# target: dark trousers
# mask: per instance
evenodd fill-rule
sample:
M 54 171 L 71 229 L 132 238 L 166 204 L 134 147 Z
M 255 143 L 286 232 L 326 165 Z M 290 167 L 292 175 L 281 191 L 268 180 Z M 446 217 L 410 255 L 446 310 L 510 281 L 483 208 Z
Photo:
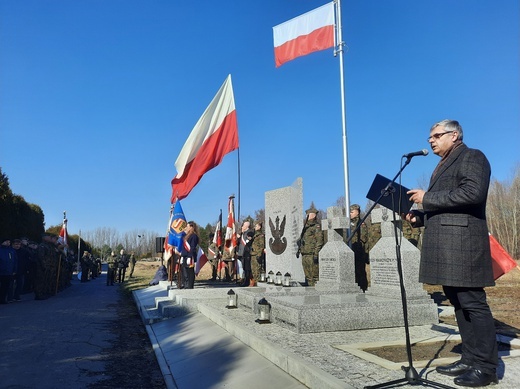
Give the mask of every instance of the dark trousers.
M 11 287 L 12 279 L 13 277 L 10 275 L 0 275 L 0 304 L 5 304 L 8 302 L 7 297 L 9 288 Z
M 454 307 L 458 326 L 462 341 L 462 362 L 481 370 L 485 373 L 495 373 L 498 362 L 498 355 L 495 326 L 491 311 L 486 300 L 486 294 L 483 288 L 471 288 L 443 286 L 444 293 Z
M 107 286 L 112 285 L 114 285 L 115 275 L 115 269 L 109 267 L 107 270 L 107 275 L 106 284 Z
M 122 268 L 118 268 L 118 282 L 121 283 L 125 281 L 126 266 Z
M 189 267 L 191 266 L 186 264 L 186 258 L 184 258 L 184 263 L 182 264 L 183 284 L 184 288 L 187 289 L 193 289 L 194 287 L 195 273 L 195 267 Z

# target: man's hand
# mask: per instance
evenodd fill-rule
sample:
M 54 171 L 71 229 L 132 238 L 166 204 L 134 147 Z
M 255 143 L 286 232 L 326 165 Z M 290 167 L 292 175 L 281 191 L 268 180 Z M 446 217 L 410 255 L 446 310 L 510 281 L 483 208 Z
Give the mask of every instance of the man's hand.
M 408 190 L 407 194 L 410 195 L 409 200 L 415 202 L 413 203 L 422 204 L 425 191 L 423 190 L 417 189 L 413 189 L 409 191 Z

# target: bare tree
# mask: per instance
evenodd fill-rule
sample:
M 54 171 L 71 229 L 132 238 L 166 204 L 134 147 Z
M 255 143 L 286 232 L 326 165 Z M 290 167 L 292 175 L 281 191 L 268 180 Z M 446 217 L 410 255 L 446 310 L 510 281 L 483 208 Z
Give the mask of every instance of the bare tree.
M 512 256 L 516 259 L 520 258 L 520 242 L 519 238 L 520 230 L 520 164 L 515 169 L 513 179 L 502 182 L 495 179 L 492 180 L 488 196 L 487 209 L 487 213 L 488 227 L 491 233 Z

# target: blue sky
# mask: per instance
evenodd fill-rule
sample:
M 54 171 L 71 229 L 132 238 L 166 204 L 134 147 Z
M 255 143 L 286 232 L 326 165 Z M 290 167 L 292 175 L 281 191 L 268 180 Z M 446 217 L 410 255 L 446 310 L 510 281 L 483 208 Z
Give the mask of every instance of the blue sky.
M 305 208 L 311 201 L 324 210 L 344 194 L 339 62 L 330 49 L 291 61 L 278 69 L 274 66 L 272 27 L 326 3 L 312 0 L 190 1 L 143 0 L 1 0 L 0 11 L 0 165 L 9 178 L 12 190 L 43 208 L 47 226 L 61 223 L 63 209 L 67 210 L 70 234 L 108 226 L 124 232 L 140 228 L 164 234 L 168 220 L 172 179 L 176 172 L 174 163 L 188 135 L 228 74 L 232 75 L 239 129 L 240 151 L 228 154 L 221 165 L 206 174 L 182 204 L 186 217 L 203 225 L 215 222 L 220 209 L 226 210 L 228 195 L 238 194 L 237 161 L 240 154 L 241 190 L 240 213 L 244 216 L 264 207 L 264 192 L 293 184 L 297 177 L 303 178 Z M 347 46 L 344 61 L 351 203 L 367 204 L 365 197 L 376 173 L 391 177 L 399 170 L 401 154 L 429 147 L 426 141 L 431 123 L 447 118 L 460 120 L 467 145 L 481 149 L 491 161 L 493 177 L 499 180 L 509 179 L 520 160 L 519 2 L 515 0 L 446 0 L 432 1 L 402 0 L 342 0 L 343 36 Z M 412 188 L 426 183 L 439 158 L 431 153 L 426 157 L 415 157 L 403 173 L 403 184 Z

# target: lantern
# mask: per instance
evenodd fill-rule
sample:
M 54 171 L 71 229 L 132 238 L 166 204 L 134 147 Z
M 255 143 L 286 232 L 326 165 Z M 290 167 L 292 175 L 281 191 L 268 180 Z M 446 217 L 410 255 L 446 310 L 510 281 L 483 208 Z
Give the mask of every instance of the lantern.
M 286 287 L 290 287 L 291 285 L 291 276 L 289 272 L 285 273 L 283 281 L 283 286 Z
M 260 278 L 259 282 L 266 282 L 266 275 L 264 270 L 262 270 L 260 274 Z
M 262 298 L 258 303 L 259 317 L 256 321 L 257 323 L 262 324 L 266 324 L 271 323 L 270 319 L 271 311 L 271 304 L 264 298 Z
M 275 285 L 282 285 L 282 274 L 279 270 L 276 274 L 275 279 Z
M 237 305 L 237 296 L 235 292 L 231 289 L 230 289 L 227 294 L 228 298 L 228 305 L 225 307 L 229 309 L 234 309 L 238 308 Z
M 267 279 L 267 283 L 269 284 L 273 284 L 274 282 L 274 273 L 273 271 L 269 271 Z

